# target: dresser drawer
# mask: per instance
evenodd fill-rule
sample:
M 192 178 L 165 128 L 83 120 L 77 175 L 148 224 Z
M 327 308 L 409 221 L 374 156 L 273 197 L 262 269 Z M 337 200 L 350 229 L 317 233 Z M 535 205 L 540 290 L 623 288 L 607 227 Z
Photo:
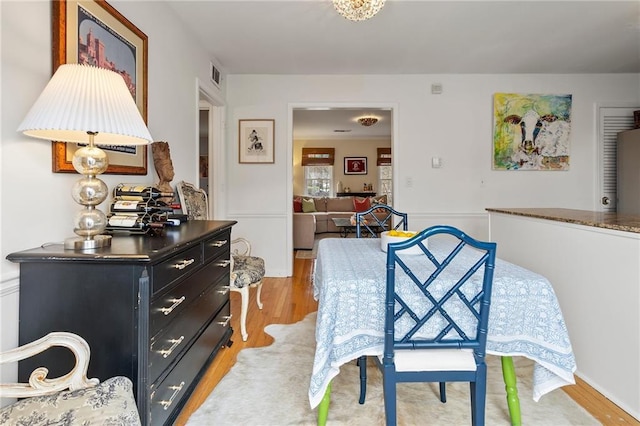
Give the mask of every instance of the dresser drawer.
M 220 340 L 230 331 L 230 323 L 228 319 L 230 312 L 229 304 L 227 303 L 196 341 L 184 356 L 164 379 L 151 385 L 150 394 L 150 419 L 149 424 L 156 425 L 168 424 L 169 417 L 172 413 L 175 417 L 180 409 L 184 404 L 192 391 L 195 384 L 191 385 L 193 381 L 208 365 L 208 361 L 219 347 L 227 341 Z
M 218 285 L 217 282 L 223 276 L 228 277 L 230 264 L 222 260 L 217 260 L 203 268 L 174 287 L 170 288 L 167 292 L 155 298 L 152 302 L 150 308 L 150 314 L 149 335 L 154 336 L 164 328 L 174 319 L 179 317 L 184 310 L 209 287 L 213 285 Z M 216 312 L 213 309 L 211 313 Z
M 155 381 L 162 373 L 190 343 L 194 336 L 202 329 L 205 324 L 228 300 L 228 289 L 222 287 L 227 284 L 226 280 L 221 280 L 218 284 L 201 295 L 184 309 L 181 315 L 171 322 L 159 333 L 151 339 L 150 349 L 148 361 L 149 369 L 149 382 Z
M 231 238 L 230 230 L 216 235 L 215 237 L 209 239 L 204 242 L 204 262 L 220 257 L 224 258 L 229 259 L 230 253 L 230 236 Z
M 163 262 L 154 266 L 152 270 L 153 278 L 153 293 L 157 293 L 166 286 L 176 280 L 191 273 L 199 267 L 202 263 L 202 248 L 199 244 L 191 248 L 175 255 Z

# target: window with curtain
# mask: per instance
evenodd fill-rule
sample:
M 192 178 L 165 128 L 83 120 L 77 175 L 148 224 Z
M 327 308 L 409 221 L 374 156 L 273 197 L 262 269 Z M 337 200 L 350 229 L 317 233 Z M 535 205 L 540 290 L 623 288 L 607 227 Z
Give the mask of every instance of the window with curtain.
M 302 165 L 304 170 L 305 184 L 305 195 L 320 197 L 332 195 L 333 179 L 333 168 L 335 153 L 335 148 L 302 148 Z

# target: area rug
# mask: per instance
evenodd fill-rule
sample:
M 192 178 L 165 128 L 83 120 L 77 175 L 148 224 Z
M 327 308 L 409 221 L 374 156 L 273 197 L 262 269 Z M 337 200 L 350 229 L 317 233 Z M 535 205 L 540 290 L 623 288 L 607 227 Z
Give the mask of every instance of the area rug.
M 283 425 L 316 425 L 317 409 L 311 409 L 307 395 L 314 354 L 316 313 L 311 313 L 304 320 L 292 325 L 268 325 L 264 330 L 276 340 L 268 347 L 243 349 L 238 355 L 237 362 L 188 421 L 187 426 L 240 425 L 278 426 Z M 460 383 L 447 383 L 447 403 L 443 404 L 439 401 L 437 384 L 412 383 L 398 385 L 397 409 L 399 425 L 471 425 L 468 384 Z M 367 397 L 364 405 L 358 404 L 359 388 L 358 367 L 352 362 L 341 367 L 340 374 L 333 380 L 328 425 L 385 425 L 381 376 L 376 366 L 372 364 L 368 367 Z M 600 425 L 597 421 L 560 389 L 547 394 L 537 403 L 532 400 L 531 387 L 532 362 L 522 357 L 515 357 L 523 425 L 549 426 L 572 425 Z M 487 388 L 486 425 L 510 425 L 499 357 L 488 356 L 489 382 Z

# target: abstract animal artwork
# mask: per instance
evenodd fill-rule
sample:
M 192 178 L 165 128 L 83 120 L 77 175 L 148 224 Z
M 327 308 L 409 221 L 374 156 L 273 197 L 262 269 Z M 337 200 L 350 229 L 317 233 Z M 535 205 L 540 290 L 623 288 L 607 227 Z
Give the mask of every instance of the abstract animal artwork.
M 503 93 L 494 94 L 494 121 L 493 170 L 569 170 L 572 95 L 509 94 Z

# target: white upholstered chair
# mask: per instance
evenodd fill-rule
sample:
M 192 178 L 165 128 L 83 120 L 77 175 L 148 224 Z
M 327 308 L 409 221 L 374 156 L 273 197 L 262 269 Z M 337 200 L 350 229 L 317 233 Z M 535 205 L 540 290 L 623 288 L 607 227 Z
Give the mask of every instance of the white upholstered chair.
M 0 398 L 24 398 L 0 409 L 0 425 L 61 424 L 100 424 L 141 425 L 133 393 L 133 385 L 129 378 L 119 376 L 111 378 L 101 383 L 95 378 L 87 378 L 90 350 L 86 341 L 79 336 L 69 332 L 53 332 L 33 342 L 5 352 L 0 352 L 0 364 L 14 363 L 36 355 L 54 346 L 66 347 L 74 354 L 76 362 L 71 371 L 63 376 L 55 378 L 47 378 L 48 370 L 44 367 L 39 367 L 30 374 L 29 383 L 0 383 Z
M 248 308 L 249 288 L 257 288 L 257 303 L 259 310 L 263 308 L 261 297 L 262 282 L 265 272 L 264 259 L 251 255 L 251 244 L 247 239 L 238 238 L 231 241 L 231 269 L 229 289 L 241 293 L 241 318 L 240 322 L 242 339 L 246 341 L 248 337 L 246 329 L 246 320 Z M 188 216 L 189 220 L 209 219 L 208 202 L 206 192 L 190 183 L 181 181 L 176 186 L 184 214 Z

